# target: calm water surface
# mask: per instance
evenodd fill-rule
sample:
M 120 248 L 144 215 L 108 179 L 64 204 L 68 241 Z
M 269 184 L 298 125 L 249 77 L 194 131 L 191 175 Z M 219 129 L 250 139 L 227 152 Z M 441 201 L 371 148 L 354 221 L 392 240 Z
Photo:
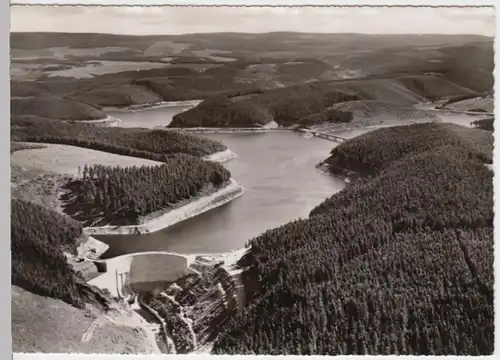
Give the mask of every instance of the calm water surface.
M 335 143 L 319 138 L 306 139 L 295 133 L 285 131 L 260 134 L 212 134 L 204 136 L 221 141 L 236 153 L 239 157 L 224 164 L 231 172 L 233 177 L 242 184 L 246 191 L 242 196 L 227 204 L 153 234 L 132 236 L 98 236 L 99 239 L 109 244 L 110 248 L 103 257 L 111 257 L 127 253 L 157 250 L 185 253 L 211 253 L 224 252 L 243 247 L 248 240 L 267 230 L 284 224 L 299 217 L 306 218 L 313 207 L 344 187 L 343 181 L 317 171 L 314 166 L 329 154 Z
M 482 119 L 486 119 L 492 117 L 485 115 L 472 115 L 452 113 L 437 112 L 438 118 L 443 122 L 453 123 L 459 125 L 467 127 L 472 127 L 471 122 Z
M 192 108 L 189 106 L 176 106 L 174 107 L 168 107 L 156 108 L 132 112 L 115 112 L 109 111 L 108 114 L 122 120 L 119 127 L 137 127 L 154 128 L 160 126 L 167 126 L 171 122 L 174 115 Z

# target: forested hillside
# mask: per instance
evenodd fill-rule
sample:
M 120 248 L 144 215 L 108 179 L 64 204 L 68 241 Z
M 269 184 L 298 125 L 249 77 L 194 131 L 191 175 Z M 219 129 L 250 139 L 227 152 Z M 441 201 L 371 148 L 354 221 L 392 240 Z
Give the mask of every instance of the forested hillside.
M 337 90 L 327 83 L 319 84 L 306 84 L 280 89 L 272 90 L 262 93 L 242 96 L 243 99 L 220 97 L 216 99 L 206 101 L 194 108 L 182 113 L 175 115 L 168 127 L 219 127 L 223 126 L 242 127 L 264 125 L 274 120 L 281 125 L 299 124 L 304 117 L 323 112 L 328 106 L 340 102 L 360 99 L 357 95 L 351 94 Z
M 388 127 L 372 132 L 366 133 L 336 147 L 332 150 L 330 155 L 323 163 L 333 174 L 342 174 L 349 177 L 353 177 L 373 175 L 395 161 L 410 155 L 434 149 L 443 146 L 450 146 L 462 148 L 468 150 L 469 157 L 475 157 L 486 163 L 492 163 L 492 152 L 483 151 L 484 142 L 490 145 L 492 150 L 493 136 L 483 137 L 482 131 L 476 131 L 473 141 L 468 141 L 457 132 L 468 132 L 466 128 L 450 124 L 424 123 L 407 126 Z
M 411 105 L 420 102 L 439 99 L 446 96 L 468 95 L 476 93 L 472 90 L 453 84 L 441 76 L 427 75 L 388 75 L 382 77 L 310 82 L 299 85 L 257 92 L 240 96 L 226 97 L 222 96 L 207 100 L 194 108 L 174 116 L 168 127 L 215 127 L 228 126 L 233 127 L 262 125 L 274 121 L 281 125 L 322 123 L 326 121 L 333 122 L 340 120 L 348 123 L 349 117 L 345 118 L 341 115 L 335 116 L 330 120 L 326 114 L 331 106 L 348 101 L 382 101 L 392 103 Z
M 169 154 L 182 153 L 200 157 L 225 150 L 225 146 L 219 142 L 208 139 L 174 131 L 154 130 L 132 128 L 98 127 L 88 124 L 74 123 L 70 124 L 48 119 L 43 119 L 33 116 L 14 116 L 11 120 L 11 141 L 37 142 L 72 145 L 118 154 L 138 157 L 161 161 Z
M 75 179 L 65 186 L 69 190 L 62 198 L 65 204 L 64 211 L 87 226 L 112 225 L 133 225 L 138 224 L 139 218 L 157 211 L 170 209 L 180 202 L 191 198 L 205 191 L 220 187 L 230 179 L 230 172 L 217 162 L 207 162 L 195 157 L 186 155 L 172 155 L 164 159 L 164 164 L 157 166 L 147 166 L 123 168 L 98 165 L 89 167 L 85 166 L 82 170 L 82 178 Z
M 76 121 L 83 120 L 94 120 L 106 118 L 106 114 L 97 108 L 87 104 L 68 99 L 60 99 L 51 97 L 49 98 L 18 98 L 11 99 L 11 115 L 32 115 L 40 117 L 61 120 L 72 120 Z
M 395 128 L 400 146 L 387 135 L 387 130 L 378 130 L 367 136 L 343 143 L 342 154 L 357 154 L 360 140 L 365 146 L 364 154 L 375 162 L 368 173 L 371 177 L 360 178 L 313 210 L 309 219 L 294 221 L 265 233 L 250 241 L 251 252 L 239 262 L 241 266 L 251 266 L 246 275 L 258 282 L 257 289 L 245 310 L 230 321 L 214 346 L 215 354 L 304 354 L 341 355 L 352 354 L 483 355 L 492 354 L 494 341 L 493 282 L 493 173 L 484 166 L 474 152 L 454 141 L 431 126 Z M 343 162 L 357 170 L 365 157 L 361 155 Z
M 76 276 L 68 263 L 63 251 L 64 250 L 75 254 L 79 238 L 82 234 L 82 227 L 78 222 L 37 205 L 12 198 L 11 203 L 11 242 L 12 264 L 12 283 L 32 292 L 43 295 L 63 300 L 77 306 L 84 306 L 83 295 L 76 282 Z
M 494 118 L 490 118 L 492 119 L 487 119 L 477 120 L 473 122 L 473 125 L 478 128 L 490 131 L 494 131 Z

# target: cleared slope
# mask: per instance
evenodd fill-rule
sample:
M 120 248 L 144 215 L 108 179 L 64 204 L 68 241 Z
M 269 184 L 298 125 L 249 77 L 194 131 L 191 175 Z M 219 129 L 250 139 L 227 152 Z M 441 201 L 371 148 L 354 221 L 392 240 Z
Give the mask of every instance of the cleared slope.
M 145 322 L 136 314 L 132 311 L 123 309 L 111 311 L 106 315 L 100 310 L 92 306 L 82 309 L 75 308 L 59 300 L 36 295 L 16 286 L 11 286 L 12 296 L 12 332 L 13 352 L 43 353 L 81 353 L 88 354 L 92 353 L 111 354 L 161 354 L 155 342 L 153 334 L 147 331 Z

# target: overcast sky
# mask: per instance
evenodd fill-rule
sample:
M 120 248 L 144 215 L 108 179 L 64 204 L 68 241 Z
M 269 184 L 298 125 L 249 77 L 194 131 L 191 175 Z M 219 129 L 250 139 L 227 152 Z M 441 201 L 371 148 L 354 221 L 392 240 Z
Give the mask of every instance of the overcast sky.
M 359 8 L 206 8 L 170 7 L 108 7 L 16 6 L 11 6 L 11 31 L 89 32 L 142 35 L 147 34 L 176 34 L 210 32 L 260 32 L 283 31 L 336 33 L 382 33 L 389 34 L 404 33 L 477 34 L 493 36 L 495 29 L 494 8 L 375 8 L 371 7 Z

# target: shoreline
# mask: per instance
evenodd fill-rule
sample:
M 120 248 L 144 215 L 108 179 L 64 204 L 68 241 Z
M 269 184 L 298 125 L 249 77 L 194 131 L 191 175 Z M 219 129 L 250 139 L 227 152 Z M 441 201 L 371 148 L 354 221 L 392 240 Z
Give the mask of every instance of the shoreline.
M 334 177 L 344 182 L 346 186 L 350 183 L 351 183 L 354 178 L 352 176 L 350 177 L 347 175 L 351 175 L 346 170 L 335 172 L 333 172 L 331 166 L 325 161 L 330 157 L 328 156 L 315 165 L 316 170 L 327 175 Z
M 130 112 L 137 112 L 145 110 L 157 109 L 158 108 L 181 107 L 189 107 L 193 108 L 200 104 L 204 100 L 186 100 L 182 101 L 163 101 L 152 103 L 141 104 L 131 105 L 127 107 L 120 108 L 114 107 L 109 107 L 103 108 L 103 111 L 108 112 L 121 112 L 125 113 Z
M 349 139 L 339 136 L 322 132 L 314 131 L 316 130 L 303 129 L 299 129 L 298 132 L 303 133 L 304 133 L 304 136 L 307 136 L 307 134 L 311 134 L 312 136 L 339 143 L 341 143 Z
M 279 127 L 267 126 L 270 124 L 267 124 L 261 127 L 174 127 L 170 127 L 166 126 L 160 128 L 168 131 L 180 131 L 190 133 L 199 134 L 208 133 L 206 134 L 219 133 L 223 134 L 246 133 L 268 133 L 274 131 L 291 131 L 295 130 L 295 126 Z
M 225 150 L 221 151 L 210 154 L 202 157 L 202 160 L 215 162 L 222 163 L 226 162 L 233 159 L 237 157 L 237 156 L 238 155 L 228 148 Z
M 99 227 L 87 227 L 82 230 L 85 235 L 138 235 L 151 233 L 159 231 L 182 221 L 188 219 L 225 204 L 244 194 L 244 188 L 231 177 L 229 184 L 213 193 L 190 202 L 183 206 L 173 209 L 142 224 L 122 226 L 115 226 L 111 225 Z
M 216 127 L 210 128 L 212 127 L 197 127 L 189 128 L 175 127 L 177 128 L 171 127 L 165 127 L 164 130 L 171 131 L 180 131 L 188 133 L 200 134 L 207 133 L 207 134 L 214 133 L 253 133 L 251 132 L 258 133 L 265 133 L 270 132 L 271 128 L 260 127 L 232 128 Z
M 121 119 L 108 115 L 107 114 L 106 118 L 94 120 L 77 120 L 79 121 L 71 120 L 65 120 L 66 122 L 73 123 L 94 124 L 98 124 L 102 126 L 116 127 L 120 125 L 122 121 Z

